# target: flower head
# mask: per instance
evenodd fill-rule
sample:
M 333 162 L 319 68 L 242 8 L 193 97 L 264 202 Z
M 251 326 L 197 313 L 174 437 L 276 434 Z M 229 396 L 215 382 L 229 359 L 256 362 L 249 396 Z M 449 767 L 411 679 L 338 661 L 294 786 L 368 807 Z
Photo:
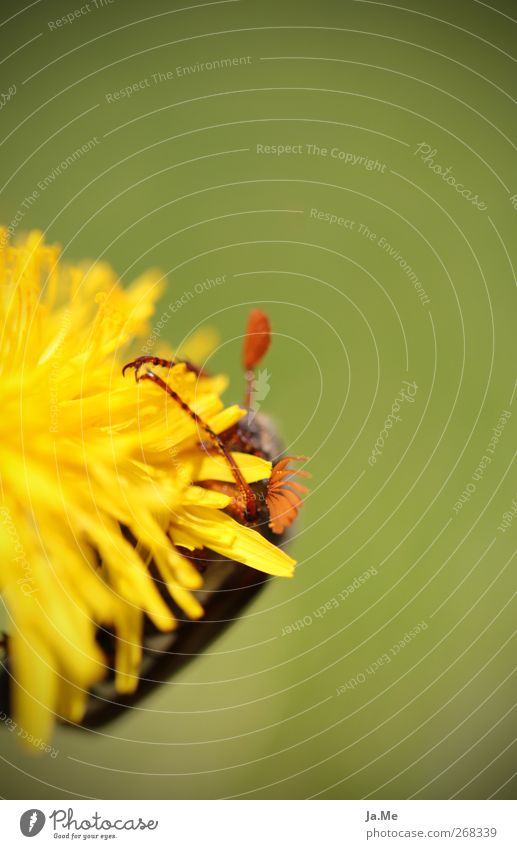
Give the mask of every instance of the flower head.
M 0 377 L 2 392 L 0 435 L 0 589 L 8 614 L 8 648 L 12 709 L 17 724 L 35 739 L 47 740 L 55 716 L 80 723 L 90 688 L 106 674 L 106 660 L 96 638 L 102 626 L 116 635 L 115 684 L 120 693 L 132 692 L 138 684 L 143 623 L 146 617 L 162 632 L 176 628 L 174 613 L 149 569 L 151 562 L 173 603 L 194 620 L 204 613 L 195 593 L 204 581 L 187 552 L 206 548 L 271 575 L 292 576 L 294 561 L 258 532 L 225 512 L 233 499 L 222 484 L 233 482 L 232 471 L 224 457 L 207 447 L 196 421 L 151 382 L 136 383 L 122 376 L 121 367 L 129 358 L 131 343 L 148 332 L 148 323 L 163 286 L 158 272 L 148 272 L 124 289 L 109 265 L 63 265 L 56 246 L 47 246 L 37 231 L 13 247 L 0 229 Z M 184 363 L 177 363 L 166 375 L 168 385 L 216 435 L 231 430 L 246 412 L 238 406 L 224 407 L 220 397 L 227 379 L 197 374 Z M 266 459 L 237 451 L 231 455 L 246 485 L 271 478 L 272 466 Z M 221 487 L 205 484 L 220 481 Z

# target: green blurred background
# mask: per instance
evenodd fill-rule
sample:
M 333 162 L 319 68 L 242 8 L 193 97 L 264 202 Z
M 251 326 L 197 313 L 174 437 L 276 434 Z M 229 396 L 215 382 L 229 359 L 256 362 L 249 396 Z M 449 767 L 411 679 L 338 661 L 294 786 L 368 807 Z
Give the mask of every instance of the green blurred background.
M 271 389 L 262 407 L 274 413 L 291 452 L 309 454 L 313 481 L 291 550 L 300 562 L 295 581 L 273 581 L 237 623 L 172 682 L 102 733 L 55 732 L 56 757 L 29 758 L 18 751 L 15 736 L 3 730 L 0 793 L 8 798 L 115 797 L 511 798 L 515 793 L 512 573 L 516 525 L 498 530 L 517 493 L 511 466 L 515 441 L 514 359 L 515 163 L 514 2 L 407 0 L 405 7 L 375 2 L 234 1 L 198 4 L 173 1 L 70 3 L 41 0 L 26 7 L 10 0 L 1 7 L 2 93 L 15 84 L 17 93 L 2 109 L 0 218 L 8 225 L 20 211 L 17 232 L 38 226 L 72 259 L 105 258 L 126 282 L 149 266 L 160 266 L 169 276 L 163 308 L 207 278 L 226 275 L 225 282 L 189 299 L 168 321 L 163 337 L 178 344 L 202 323 L 217 327 L 222 338 L 208 365 L 232 376 L 227 401 L 241 398 L 240 348 L 244 323 L 251 304 L 268 310 L 276 336 L 267 361 Z M 404 401 L 373 466 L 367 462 L 405 379 L 418 387 L 413 401 Z M 485 472 L 474 477 L 503 411 L 510 412 Z M 434 162 L 474 194 L 485 209 L 474 205 L 430 167 Z M 39 183 L 84 144 L 90 148 L 40 190 Z M 295 146 L 291 153 L 258 152 L 260 146 Z M 454 506 L 469 483 L 470 497 L 456 513 Z M 83 8 L 76 18 L 58 28 L 56 20 Z M 344 589 L 370 570 L 368 579 L 347 594 Z M 130 98 L 113 94 L 142 83 Z M 350 223 L 329 223 L 330 214 Z

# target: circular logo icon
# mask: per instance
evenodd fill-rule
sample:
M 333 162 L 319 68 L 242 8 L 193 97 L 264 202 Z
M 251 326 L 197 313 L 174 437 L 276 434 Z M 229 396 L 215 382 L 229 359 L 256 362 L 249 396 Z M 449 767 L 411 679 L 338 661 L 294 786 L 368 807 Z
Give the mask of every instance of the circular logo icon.
M 32 837 L 38 834 L 42 829 L 45 823 L 45 815 L 40 809 L 29 809 L 23 813 L 20 819 L 20 829 L 23 835 L 27 837 Z

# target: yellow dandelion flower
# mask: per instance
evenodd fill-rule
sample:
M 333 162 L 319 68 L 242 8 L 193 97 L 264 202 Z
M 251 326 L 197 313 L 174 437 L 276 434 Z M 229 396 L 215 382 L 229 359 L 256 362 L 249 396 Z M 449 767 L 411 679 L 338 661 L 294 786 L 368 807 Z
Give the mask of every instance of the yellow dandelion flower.
M 12 714 L 28 740 L 48 740 L 55 717 L 80 723 L 91 688 L 106 675 L 106 658 L 100 647 L 97 633 L 103 628 L 115 635 L 115 687 L 119 693 L 131 693 L 138 685 L 144 620 L 163 633 L 175 628 L 174 608 L 195 619 L 203 615 L 198 593 L 204 581 L 189 553 L 206 549 L 270 575 L 292 576 L 294 561 L 242 518 L 242 499 L 255 482 L 270 479 L 273 464 L 262 456 L 231 449 L 231 461 L 203 444 L 208 434 L 230 433 L 246 412 L 237 405 L 224 408 L 220 397 L 227 380 L 197 373 L 185 363 L 174 364 L 166 373 L 167 385 L 196 415 L 189 415 L 151 380 L 134 381 L 123 377 L 121 367 L 128 359 L 128 345 L 145 335 L 163 284 L 158 273 L 147 273 L 124 289 L 108 265 L 62 265 L 57 247 L 45 245 L 38 231 L 11 247 L 5 229 L 0 231 L 0 369 L 3 411 L 0 420 L 0 591 L 8 614 L 8 668 Z M 277 474 L 276 501 L 280 498 Z

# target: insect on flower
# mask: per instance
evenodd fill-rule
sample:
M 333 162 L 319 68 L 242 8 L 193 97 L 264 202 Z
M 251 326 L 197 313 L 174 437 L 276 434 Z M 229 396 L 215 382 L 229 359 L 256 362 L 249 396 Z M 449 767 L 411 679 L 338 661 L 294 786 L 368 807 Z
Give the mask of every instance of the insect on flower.
M 0 639 L 0 713 L 21 730 L 20 744 L 36 753 L 49 740 L 56 721 L 89 726 L 105 722 L 173 674 L 236 616 L 269 576 L 290 579 L 297 563 L 283 548 L 286 530 L 297 515 L 302 493 L 272 426 L 258 408 L 269 392 L 267 369 L 254 373 L 270 343 L 269 323 L 262 312 L 251 313 L 244 349 L 247 409 L 223 402 L 225 375 L 212 375 L 188 362 L 162 361 L 156 356 L 131 361 L 121 374 L 128 349 L 146 337 L 157 300 L 165 286 L 163 274 L 149 270 L 125 287 L 107 263 L 65 263 L 58 245 L 47 245 L 38 230 L 21 236 L 11 245 L 8 229 L 0 227 L 0 285 L 2 408 L 0 423 L 0 593 L 5 611 L 6 636 Z M 203 356 L 210 333 L 190 339 L 188 355 L 194 363 Z M 126 378 L 133 371 L 138 385 Z
M 252 412 L 255 371 L 271 345 L 271 331 L 268 315 L 256 308 L 249 315 L 244 341 L 242 356 L 245 378 L 245 415 L 232 427 L 218 434 L 184 401 L 167 380 L 167 373 L 181 361 L 189 372 L 202 376 L 207 374 L 188 361 L 170 360 L 148 355 L 139 357 L 126 364 L 123 369 L 124 375 L 133 370 L 137 383 L 148 381 L 160 389 L 194 421 L 205 450 L 219 454 L 228 467 L 233 481 L 206 480 L 199 483 L 204 488 L 231 497 L 225 510 L 234 520 L 258 532 L 276 545 L 280 545 L 285 541 L 286 533 L 296 518 L 307 490 L 296 478 L 310 477 L 306 470 L 289 468 L 291 462 L 306 461 L 305 456 L 284 456 L 280 439 L 271 420 L 261 412 Z M 181 612 L 164 590 L 157 570 L 150 563 L 150 570 L 163 597 L 180 623 L 174 632 L 164 634 L 156 629 L 150 621 L 146 621 L 139 685 L 135 693 L 122 696 L 114 690 L 113 676 L 95 686 L 82 725 L 86 727 L 94 727 L 115 718 L 125 706 L 133 705 L 157 685 L 166 681 L 226 628 L 264 585 L 269 576 L 219 555 L 207 548 L 180 552 L 191 560 L 204 579 L 204 585 L 197 595 L 205 611 L 202 621 L 192 622 L 182 617 Z M 234 452 L 256 456 L 273 464 L 270 478 L 250 484 L 246 482 L 233 456 Z M 103 629 L 97 636 L 107 657 L 113 656 L 113 635 Z
M 289 462 L 307 460 L 302 456 L 288 456 L 281 459 L 274 465 L 270 479 L 253 485 L 246 482 L 231 453 L 236 451 L 257 456 L 270 461 L 275 460 L 281 452 L 278 438 L 271 421 L 262 415 L 257 422 L 250 414 L 253 398 L 253 386 L 256 368 L 269 349 L 271 341 L 271 331 L 268 316 L 257 308 L 250 313 L 243 348 L 243 362 L 246 383 L 245 400 L 246 415 L 228 431 L 217 435 L 202 418 L 183 401 L 179 395 L 151 366 L 170 369 L 179 362 L 152 356 L 142 356 L 126 364 L 123 369 L 123 375 L 129 369 L 133 369 L 137 381 L 151 381 L 167 393 L 192 419 L 200 431 L 207 436 L 211 447 L 222 455 L 229 467 L 234 478 L 234 484 L 226 484 L 219 482 L 205 482 L 206 487 L 232 495 L 232 501 L 227 510 L 235 518 L 251 526 L 260 528 L 267 526 L 275 535 L 281 535 L 293 523 L 303 502 L 302 497 L 308 490 L 293 477 L 308 477 L 307 471 L 288 469 Z M 182 361 L 188 369 L 200 375 L 200 370 L 190 362 Z

